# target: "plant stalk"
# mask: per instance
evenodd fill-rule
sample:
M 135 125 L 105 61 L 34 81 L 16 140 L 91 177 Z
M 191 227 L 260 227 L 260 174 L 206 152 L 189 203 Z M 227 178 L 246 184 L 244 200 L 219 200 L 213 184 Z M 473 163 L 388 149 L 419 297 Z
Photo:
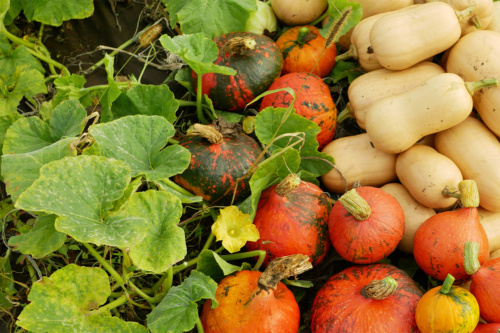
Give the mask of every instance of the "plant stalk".
M 118 47 L 117 47 L 115 51 L 112 52 L 108 55 L 113 56 L 120 52 L 119 51 L 124 49 L 130 45 L 134 43 L 134 38 L 131 38 L 124 43 Z M 93 71 L 104 64 L 104 58 L 103 58 L 88 69 L 86 71 L 90 72 L 89 73 Z M 146 28 L 147 28 L 150 26 L 148 25 Z
M 203 325 L 202 324 L 200 320 L 199 315 L 196 322 L 196 328 L 197 326 L 198 333 L 204 333 Z
M 304 38 L 306 37 L 309 32 L 309 28 L 305 27 L 301 27 L 303 28 L 299 29 L 299 33 L 296 40 L 297 44 L 301 45 L 305 44 Z
M 476 14 L 475 16 L 473 16 L 470 20 L 477 29 L 480 30 L 482 28 L 480 20 L 477 16 Z
M 356 47 L 355 44 L 351 44 L 349 50 L 342 54 L 337 56 L 335 59 L 336 62 L 342 61 L 351 58 L 357 60 L 359 59 L 359 55 Z
M 440 289 L 440 293 L 444 294 L 448 294 L 450 291 L 455 279 L 451 274 L 448 274 L 441 288 Z
M 485 88 L 494 86 L 498 86 L 498 81 L 495 77 L 495 79 L 488 79 L 472 82 L 465 82 L 466 89 L 467 89 L 471 96 L 473 96 L 476 91 Z
M 461 11 L 455 10 L 455 13 L 457 17 L 460 22 L 462 21 L 469 15 L 474 11 L 474 6 L 471 6 Z
M 351 118 L 355 119 L 355 115 L 354 111 L 350 102 L 348 102 L 345 109 L 338 115 L 337 119 L 337 123 L 341 123 L 346 120 L 346 119 Z
M 369 205 L 364 198 L 361 197 L 356 191 L 356 189 L 352 189 L 343 195 L 339 200 L 342 206 L 352 215 L 359 221 L 363 221 L 369 218 L 371 214 L 371 209 Z
M 98 315 L 103 314 L 110 310 L 119 306 L 123 304 L 127 301 L 127 299 L 126 295 L 124 295 L 114 301 L 94 311 L 89 312 L 87 315 L 91 316 L 94 315 Z
M 199 119 L 201 123 L 205 125 L 209 124 L 203 114 L 202 103 L 202 75 L 198 75 L 197 88 L 197 114 Z
M 110 274 L 120 286 L 124 286 L 125 282 L 124 280 L 120 275 L 101 255 L 90 245 L 88 243 L 82 242 L 82 243 L 87 249 L 95 258 Z
M 253 257 L 258 256 L 259 258 L 256 264 L 252 269 L 253 271 L 257 271 L 259 269 L 263 262 L 266 256 L 266 251 L 262 250 L 254 250 L 256 251 L 252 251 L 241 253 L 232 254 L 224 255 L 219 256 L 226 261 L 237 260 Z

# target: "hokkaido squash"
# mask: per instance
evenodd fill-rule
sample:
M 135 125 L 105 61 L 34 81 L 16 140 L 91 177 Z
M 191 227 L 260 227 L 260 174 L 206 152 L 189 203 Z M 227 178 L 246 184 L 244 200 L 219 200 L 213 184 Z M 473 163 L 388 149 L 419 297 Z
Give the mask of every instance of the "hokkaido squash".
M 366 111 L 366 130 L 372 142 L 376 148 L 388 153 L 399 153 L 408 149 L 424 136 L 442 131 L 457 125 L 467 118 L 472 110 L 472 95 L 477 90 L 489 85 L 496 84 L 496 80 L 484 82 L 464 82 L 458 75 L 446 73 L 432 77 L 415 88 L 402 94 L 385 98 L 374 103 Z
M 488 259 L 489 255 L 488 239 L 484 230 L 479 220 L 477 209 L 479 202 L 479 197 L 474 180 L 466 180 L 459 183 L 461 202 L 464 207 L 457 211 L 442 212 L 430 218 L 421 225 L 415 234 L 414 240 L 413 253 L 418 266 L 427 274 L 439 280 L 444 280 L 448 274 L 451 274 L 459 280 L 465 280 L 468 276 L 463 266 L 464 250 L 465 242 L 470 241 L 476 242 L 480 244 L 479 260 L 481 264 Z
M 404 213 L 399 203 L 393 196 L 378 188 L 364 186 L 345 193 L 335 204 L 330 214 L 328 226 L 331 241 L 338 254 L 346 260 L 359 264 L 370 264 L 382 259 L 394 251 L 402 239 L 404 231 Z
M 479 322 L 479 308 L 478 303 L 474 296 L 468 291 L 461 287 L 452 285 L 455 279 L 449 273 L 442 286 L 431 289 L 421 297 L 416 308 L 416 322 L 421 333 L 442 333 L 446 332 L 455 333 L 465 333 L 472 332 Z
M 245 175 L 262 151 L 253 138 L 241 133 L 241 125 L 226 123 L 224 118 L 220 118 L 210 126 L 196 124 L 188 129 L 187 138 L 181 140 L 180 144 L 191 152 L 190 165 L 183 173 L 174 177 L 175 182 L 189 191 L 203 197 L 207 201 L 212 202 L 217 199 L 222 198 L 216 202 L 220 205 L 230 204 L 233 198 L 233 192 L 224 196 L 225 192 L 234 185 L 237 179 Z M 238 184 L 234 198 L 235 202 L 245 198 L 250 194 L 249 180 L 245 179 Z
M 465 81 L 472 81 L 497 78 L 500 74 L 500 34 L 496 32 L 485 30 L 481 30 L 469 34 L 463 37 L 451 50 L 447 63 L 447 72 L 454 73 L 460 75 Z M 500 87 L 491 87 L 482 90 L 473 96 L 474 107 L 480 115 L 482 120 L 495 135 L 500 136 Z
M 365 129 L 366 110 L 374 103 L 386 97 L 398 95 L 406 92 L 418 86 L 423 82 L 433 77 L 444 73 L 444 70 L 436 64 L 429 62 L 422 62 L 402 71 L 396 71 L 385 69 L 376 70 L 363 75 L 355 79 L 348 88 L 349 106 L 338 116 L 337 121 L 341 122 L 348 117 L 354 117 L 361 128 Z
M 204 329 L 205 333 L 265 333 L 272 332 L 295 333 L 299 330 L 300 310 L 293 294 L 280 280 L 292 275 L 297 275 L 312 268 L 306 255 L 296 255 L 276 259 L 266 269 L 264 273 L 244 270 L 225 277 L 219 284 L 216 291 L 215 297 L 219 305 L 215 308 L 211 308 L 212 302 L 209 298 L 204 304 L 200 319 Z
M 455 186 L 463 180 L 462 174 L 457 166 L 450 159 L 445 156 L 440 154 L 432 148 L 422 145 L 415 145 L 399 155 L 396 164 L 396 172 L 400 181 L 408 190 L 416 201 L 425 206 L 431 208 L 440 209 L 449 207 L 456 203 L 457 198 L 443 196 L 443 190 L 448 186 Z
M 381 187 L 381 189 L 390 194 L 397 200 L 404 212 L 405 224 L 405 228 L 402 240 L 398 245 L 397 248 L 404 252 L 409 254 L 413 253 L 413 241 L 415 233 L 419 226 L 425 222 L 429 218 L 436 214 L 433 209 L 423 206 L 413 198 L 408 190 L 402 185 L 398 183 L 390 183 Z
M 370 32 L 370 40 L 374 54 L 379 63 L 386 68 L 394 70 L 402 70 L 410 67 L 430 57 L 449 49 L 460 37 L 461 31 L 459 20 L 453 8 L 447 4 L 439 2 L 434 2 L 426 4 L 410 6 L 387 14 L 374 24 Z
M 269 90 L 273 90 L 288 87 L 294 90 L 296 95 L 296 99 L 294 105 L 295 113 L 314 122 L 320 127 L 321 131 L 317 136 L 320 149 L 333 140 L 336 128 L 336 121 L 337 111 L 328 87 L 321 78 L 313 74 L 299 73 L 290 73 L 280 78 L 269 87 Z M 270 106 L 277 108 L 280 107 L 287 108 L 293 102 L 293 96 L 284 90 L 279 92 L 271 94 L 264 97 L 261 104 L 260 110 Z
M 485 231 L 488 237 L 489 249 L 490 254 L 500 249 L 500 212 L 491 212 L 482 208 L 478 208 L 479 220 Z
M 264 261 L 264 265 L 275 258 L 295 254 L 303 254 L 308 256 L 313 265 L 319 264 L 325 256 L 330 246 L 327 221 L 331 210 L 331 205 L 326 194 L 318 187 L 311 183 L 301 181 L 298 176 L 291 174 L 278 184 L 267 189 L 261 195 L 253 224 L 259 229 L 260 239 L 256 242 L 247 242 L 246 247 L 249 251 L 258 250 L 265 250 L 267 254 Z
M 281 22 L 288 26 L 293 26 L 309 24 L 321 16 L 322 13 L 327 9 L 328 5 L 327 0 L 271 0 L 271 6 L 280 22 Z
M 472 281 L 470 287 L 470 292 L 474 295 L 478 302 L 480 310 L 480 315 L 486 322 L 493 323 L 500 323 L 500 288 L 498 288 L 498 283 L 500 280 L 500 258 L 486 261 L 481 265 L 478 259 L 479 251 L 479 244 L 474 242 L 467 242 L 465 245 L 465 249 L 464 266 L 467 274 L 471 275 Z
M 326 48 L 326 40 L 319 34 L 319 29 L 313 26 L 298 26 L 288 30 L 281 35 L 276 42 L 283 53 L 284 62 L 282 71 L 282 75 L 298 72 L 312 73 L 320 77 L 324 77 L 328 75 L 335 65 L 336 49 L 335 43 L 331 43 L 330 47 Z
M 415 309 L 422 293 L 413 280 L 403 271 L 391 265 L 382 264 L 364 266 L 352 266 L 331 277 L 318 292 L 314 300 L 311 312 L 311 332 L 318 333 L 347 332 L 352 333 L 381 333 L 394 332 L 417 333 L 418 329 L 415 320 Z
M 493 2 L 493 10 L 492 19 L 490 23 L 486 29 L 492 31 L 496 31 L 494 32 L 500 33 L 500 3 L 498 2 Z
M 227 110 L 231 111 L 244 109 L 246 105 L 268 89 L 271 84 L 280 76 L 283 64 L 283 59 L 281 51 L 274 41 L 269 37 L 248 32 L 234 32 L 218 36 L 214 40 L 219 50 L 218 58 L 212 63 L 218 65 L 233 68 L 238 73 L 234 76 L 213 73 L 203 74 L 202 79 L 202 94 L 208 95 L 216 109 Z M 197 75 L 193 70 L 191 80 L 193 88 L 197 91 Z
M 474 333 L 500 333 L 500 324 L 494 324 L 496 323 L 488 324 L 479 323 L 473 332 Z
M 378 187 L 396 179 L 395 167 L 397 155 L 393 154 L 388 154 L 373 147 L 367 133 L 357 135 L 340 138 L 335 140 L 327 145 L 322 151 L 334 158 L 336 168 L 321 177 L 323 184 L 331 191 L 338 193 L 346 193 L 346 182 L 349 191 L 357 181 L 364 185 Z M 345 177 L 346 181 L 342 178 Z
M 451 159 L 457 165 L 465 179 L 471 179 L 476 181 L 481 199 L 480 205 L 489 211 L 500 212 L 500 174 L 498 167 L 500 164 L 500 143 L 493 133 L 483 124 L 478 120 L 469 116 L 466 120 L 454 127 L 436 134 L 435 143 L 437 151 Z

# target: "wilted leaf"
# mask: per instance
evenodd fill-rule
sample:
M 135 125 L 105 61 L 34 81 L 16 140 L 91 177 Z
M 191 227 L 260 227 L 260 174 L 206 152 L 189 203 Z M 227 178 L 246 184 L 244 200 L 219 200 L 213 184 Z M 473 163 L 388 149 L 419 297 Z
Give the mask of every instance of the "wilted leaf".
M 253 225 L 249 215 L 243 213 L 235 206 L 230 206 L 221 210 L 216 222 L 212 226 L 212 232 L 216 237 L 216 241 L 222 241 L 223 246 L 231 253 L 237 252 L 245 245 L 247 241 L 256 241 L 260 238 L 258 229 Z

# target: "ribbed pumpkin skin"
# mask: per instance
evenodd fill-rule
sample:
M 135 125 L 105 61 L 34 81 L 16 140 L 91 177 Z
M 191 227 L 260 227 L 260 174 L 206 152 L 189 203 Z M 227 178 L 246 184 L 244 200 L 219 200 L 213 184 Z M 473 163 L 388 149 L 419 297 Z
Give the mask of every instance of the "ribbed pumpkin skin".
M 493 323 L 489 324 L 485 324 L 479 323 L 478 325 L 473 332 L 474 333 L 500 333 L 500 324 Z
M 242 133 L 235 139 L 225 138 L 221 144 L 212 144 L 207 140 L 201 137 L 186 138 L 179 143 L 191 152 L 191 159 L 189 167 L 181 174 L 175 176 L 174 181 L 182 187 L 195 194 L 203 197 L 206 201 L 210 202 L 219 198 L 235 183 L 237 178 L 242 177 L 247 171 L 262 151 L 256 142 L 250 137 Z M 238 184 L 235 200 L 236 202 L 250 195 L 249 177 Z M 233 192 L 232 192 L 216 203 L 223 205 L 231 203 Z
M 217 58 L 213 63 L 220 66 L 230 67 L 236 70 L 237 74 L 234 76 L 212 73 L 204 74 L 202 78 L 202 94 L 207 94 L 213 102 L 215 109 L 228 110 L 241 110 L 256 97 L 267 90 L 272 83 L 280 76 L 283 64 L 282 52 L 273 40 L 266 36 L 247 32 L 232 32 L 215 38 L 214 41 L 217 45 L 219 49 L 219 54 Z M 228 41 L 235 37 L 251 37 L 256 43 L 255 48 L 240 55 L 232 55 L 225 51 L 224 47 Z M 192 86 L 197 92 L 197 77 L 196 73 L 192 72 Z
M 422 293 L 413 280 L 403 271 L 391 265 L 382 264 L 365 266 L 353 266 L 331 277 L 327 283 L 318 291 L 311 310 L 311 332 L 316 333 L 414 333 L 419 332 L 415 320 L 415 309 Z M 361 294 L 361 290 L 373 280 L 380 280 L 390 276 L 398 282 L 398 286 L 394 294 L 382 300 L 376 300 L 367 298 Z
M 326 40 L 320 34 L 318 28 L 308 25 L 309 32 L 312 39 L 301 45 L 297 44 L 297 39 L 301 25 L 288 30 L 279 37 L 276 43 L 283 52 L 284 62 L 282 71 L 282 75 L 299 72 L 309 73 L 314 69 L 312 73 L 320 77 L 324 77 L 328 75 L 335 65 L 336 49 L 335 43 L 333 43 L 325 50 Z M 315 66 L 317 60 L 319 63 Z
M 415 259 L 420 268 L 426 273 L 434 277 L 439 280 L 444 280 L 448 274 L 453 275 L 457 281 L 467 279 L 468 275 L 465 271 L 463 265 L 464 247 L 466 241 L 473 241 L 480 244 L 480 248 L 479 261 L 481 264 L 487 260 L 489 256 L 489 248 L 487 236 L 479 221 L 478 212 L 476 208 L 463 208 L 457 211 L 444 212 L 433 216 L 427 220 L 418 228 L 414 238 L 413 251 Z
M 283 283 L 279 282 L 277 289 L 261 290 L 258 285 L 258 280 L 262 273 L 253 271 L 241 271 L 226 277 L 219 283 L 215 296 L 220 305 L 216 308 L 211 310 L 211 299 L 205 302 L 200 319 L 206 333 L 267 333 L 271 332 L 288 333 L 297 333 L 299 328 L 300 312 L 298 305 L 292 293 Z
M 469 333 L 473 331 L 479 320 L 479 307 L 477 302 L 473 295 L 465 289 L 457 286 L 452 286 L 450 292 L 446 294 L 440 293 L 441 285 L 428 291 L 420 300 L 417 305 L 415 318 L 419 329 L 423 333 Z
M 249 251 L 258 250 L 265 250 L 267 254 L 264 263 L 266 265 L 275 258 L 294 254 L 304 254 L 309 256 L 314 266 L 322 261 L 330 246 L 327 221 L 331 210 L 331 205 L 322 190 L 312 183 L 302 182 L 299 187 L 282 197 L 275 192 L 277 185 L 272 186 L 263 192 L 260 199 L 254 222 L 260 234 L 260 239 L 256 242 L 247 242 L 246 247 Z
M 288 87 L 292 88 L 298 96 L 294 105 L 297 114 L 306 118 L 316 123 L 321 128 L 321 132 L 317 136 L 320 149 L 333 140 L 335 134 L 337 111 L 328 87 L 321 78 L 315 75 L 309 75 L 305 73 L 290 73 L 280 78 L 270 86 L 268 90 L 273 90 Z M 284 91 L 265 96 L 262 101 L 260 110 L 270 106 L 287 108 L 293 100 L 293 96 Z M 302 85 L 304 88 L 301 92 Z M 300 95 L 297 94 L 301 91 Z
M 500 258 L 486 261 L 479 269 L 476 273 L 472 275 L 472 280 L 470 288 L 471 292 L 476 298 L 479 304 L 480 312 L 481 317 L 486 321 L 492 323 L 500 323 Z
M 328 225 L 330 237 L 332 244 L 338 253 L 346 260 L 359 264 L 368 264 L 373 263 L 385 257 L 394 251 L 404 235 L 404 213 L 401 207 L 395 198 L 383 190 L 373 187 L 365 186 L 356 189 L 356 191 L 362 198 L 366 200 L 371 208 L 371 215 L 367 220 L 359 221 L 353 216 L 337 201 L 332 209 L 329 219 Z

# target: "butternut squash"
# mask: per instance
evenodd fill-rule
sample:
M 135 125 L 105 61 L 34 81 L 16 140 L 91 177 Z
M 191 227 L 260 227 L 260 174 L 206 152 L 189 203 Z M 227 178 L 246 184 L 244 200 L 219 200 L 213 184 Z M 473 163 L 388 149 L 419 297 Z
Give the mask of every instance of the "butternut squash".
M 487 235 L 489 244 L 490 254 L 500 249 L 500 212 L 491 212 L 482 208 L 478 208 L 479 218 L 482 225 Z
M 494 31 L 498 33 L 500 33 L 500 2 L 494 2 L 493 5 L 493 10 L 492 19 L 490 23 L 487 28 L 487 30 Z
M 398 183 L 390 183 L 381 187 L 381 189 L 390 194 L 397 200 L 403 210 L 405 218 L 405 229 L 402 240 L 398 245 L 398 249 L 409 254 L 413 253 L 413 240 L 415 233 L 419 226 L 432 216 L 436 214 L 434 210 L 424 206 L 415 200 L 407 189 L 402 185 Z
M 450 159 L 445 156 L 440 154 L 432 148 L 422 145 L 415 145 L 399 155 L 396 164 L 396 172 L 398 177 L 401 182 L 408 190 L 416 201 L 425 206 L 431 208 L 444 208 L 449 207 L 456 203 L 457 198 L 444 196 L 443 191 L 446 186 L 456 187 L 463 178 L 459 168 Z
M 401 70 L 406 69 L 430 57 L 440 53 L 451 47 L 460 37 L 461 31 L 459 21 L 452 7 L 442 2 L 434 2 L 421 5 L 414 5 L 389 13 L 375 22 L 370 33 L 370 40 L 374 54 L 379 63 L 386 68 L 394 70 Z
M 271 0 L 271 6 L 279 21 L 289 26 L 305 25 L 312 22 L 321 16 L 328 6 L 327 0 Z
M 483 30 L 479 30 L 463 37 L 451 50 L 447 63 L 447 72 L 454 73 L 460 75 L 465 81 L 474 81 L 493 78 L 500 76 L 500 34 L 493 31 Z M 484 89 L 473 97 L 474 107 L 490 130 L 498 136 L 500 136 L 500 87 L 493 87 Z
M 493 133 L 482 123 L 473 117 L 469 117 L 461 123 L 451 128 L 436 134 L 435 141 L 435 145 L 438 152 L 448 157 L 457 165 L 465 179 L 471 179 L 476 181 L 480 196 L 480 206 L 490 211 L 496 212 L 500 212 L 500 143 Z
M 348 117 L 355 118 L 358 124 L 362 129 L 366 128 L 365 124 L 366 110 L 374 103 L 386 97 L 398 95 L 408 91 L 416 87 L 425 81 L 439 74 L 443 74 L 444 70 L 436 64 L 429 62 L 422 62 L 402 71 L 396 71 L 385 69 L 376 70 L 363 75 L 355 79 L 348 88 L 348 95 L 350 103 L 344 111 L 337 117 L 337 122 L 341 122 Z
M 436 134 L 431 134 L 431 135 L 426 136 L 417 142 L 416 144 L 420 145 L 424 145 L 432 148 L 435 149 L 434 141 L 435 135 Z
M 397 155 L 384 153 L 373 147 L 367 134 L 363 133 L 358 135 L 337 139 L 325 146 L 322 152 L 332 156 L 335 160 L 335 164 L 337 168 L 347 180 L 348 190 L 352 189 L 353 184 L 359 181 L 364 186 L 373 186 L 377 187 L 388 183 L 396 178 L 395 166 Z M 322 180 L 325 186 L 331 191 L 338 193 L 345 193 L 345 183 L 339 172 L 334 169 L 322 176 Z
M 457 11 L 464 11 L 468 8 L 473 7 L 472 11 L 468 14 L 464 16 L 460 23 L 461 28 L 462 32 L 462 36 L 480 29 L 486 29 L 490 23 L 492 19 L 493 9 L 493 0 L 438 0 L 448 4 Z M 433 2 L 437 0 L 426 0 L 426 2 Z
M 464 82 L 458 75 L 445 73 L 429 79 L 411 90 L 399 95 L 387 97 L 372 104 L 366 111 L 366 130 L 372 142 L 376 148 L 390 154 L 401 153 L 425 136 L 445 130 L 458 124 L 467 118 L 472 110 L 472 93 L 488 84 L 496 84 L 496 80 L 485 82 Z

